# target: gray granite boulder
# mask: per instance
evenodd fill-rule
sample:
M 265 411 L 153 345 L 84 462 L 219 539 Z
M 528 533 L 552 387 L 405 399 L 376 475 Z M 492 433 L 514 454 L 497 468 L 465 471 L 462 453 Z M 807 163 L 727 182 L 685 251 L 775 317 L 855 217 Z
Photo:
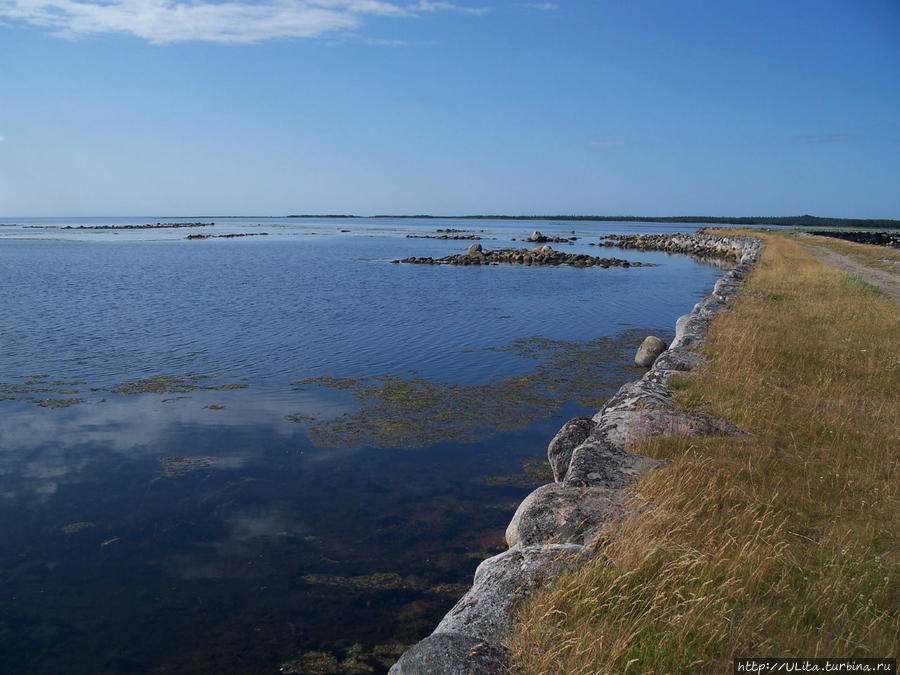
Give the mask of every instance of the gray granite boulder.
M 472 244 L 468 248 L 468 255 L 476 255 L 481 254 L 483 249 L 481 244 L 476 243 Z
M 573 454 L 568 473 L 563 484 L 567 486 L 588 487 L 619 488 L 632 482 L 653 468 L 665 464 L 664 461 L 629 452 L 602 440 L 586 441 L 576 448 Z
M 593 427 L 593 423 L 590 417 L 575 417 L 566 422 L 549 444 L 547 453 L 549 462 L 553 473 L 554 481 L 560 482 L 565 478 L 573 450 L 587 439 Z
M 656 359 L 667 347 L 666 343 L 658 337 L 650 335 L 646 337 L 641 344 L 634 358 L 635 365 L 642 367 L 650 367 Z
M 509 651 L 501 645 L 492 644 L 460 634 L 436 633 L 427 637 L 405 652 L 389 671 L 390 675 L 500 675 L 508 672 L 509 664 Z
M 707 335 L 709 324 L 709 318 L 701 317 L 696 311 L 680 316 L 676 323 L 676 335 L 670 346 L 670 350 L 679 347 L 695 348 L 701 346 Z
M 572 544 L 555 544 L 546 546 L 516 547 L 482 562 L 476 570 L 473 585 L 436 627 L 434 633 L 457 633 L 475 639 L 499 645 L 510 629 L 513 610 L 519 602 L 557 577 L 568 566 L 585 560 L 593 553 L 588 547 Z
M 745 436 L 744 432 L 736 426 L 729 422 L 704 413 L 689 411 L 672 406 L 663 408 L 639 408 L 618 410 L 606 416 L 604 420 L 606 438 L 617 447 L 631 447 L 648 439 L 654 438 L 688 436 L 695 437 L 710 435 Z
M 683 347 L 670 348 L 661 354 L 654 363 L 653 370 L 658 372 L 673 371 L 679 371 L 683 372 L 690 371 L 699 366 L 707 362 L 707 359 L 699 353 Z
M 608 523 L 620 521 L 625 514 L 624 503 L 627 497 L 622 490 L 597 487 L 582 488 L 554 483 L 545 485 L 535 490 L 521 503 L 506 530 L 506 542 L 511 547 L 518 545 L 525 546 L 550 543 L 574 543 L 591 547 L 596 543 L 604 526 Z

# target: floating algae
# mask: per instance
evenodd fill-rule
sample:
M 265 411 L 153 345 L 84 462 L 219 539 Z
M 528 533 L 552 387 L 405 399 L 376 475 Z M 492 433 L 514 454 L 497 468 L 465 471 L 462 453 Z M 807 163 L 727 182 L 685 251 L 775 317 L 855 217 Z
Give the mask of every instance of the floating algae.
M 158 459 L 163 468 L 163 474 L 167 477 L 178 477 L 183 475 L 188 472 L 208 467 L 212 465 L 215 460 L 209 457 L 195 458 L 190 458 L 174 456 Z
M 404 576 L 391 572 L 378 572 L 368 575 L 351 577 L 329 574 L 309 574 L 302 577 L 302 581 L 311 585 L 322 585 L 357 591 L 385 591 L 408 590 L 422 591 L 440 595 L 447 595 L 458 597 L 468 589 L 468 585 L 462 584 L 447 584 L 430 585 L 424 580 L 415 576 Z
M 80 381 L 59 379 L 50 381 L 48 375 L 31 375 L 19 377 L 20 382 L 12 382 L 0 383 L 0 400 L 9 400 L 22 399 L 44 408 L 62 408 L 86 402 L 85 398 L 77 395 L 88 393 L 88 389 L 75 388 L 87 383 Z M 127 396 L 132 395 L 150 393 L 162 395 L 169 393 L 182 394 L 200 390 L 211 390 L 226 391 L 247 388 L 247 384 L 240 382 L 213 384 L 208 381 L 221 377 L 223 373 L 186 375 L 181 377 L 169 376 L 158 376 L 119 383 L 108 387 L 89 387 L 90 393 L 105 392 Z M 179 396 L 163 400 L 164 402 L 184 397 Z M 105 397 L 95 402 L 106 402 Z
M 71 535 L 77 532 L 92 528 L 96 526 L 94 522 L 76 522 L 67 525 L 61 528 L 61 532 L 66 535 Z
M 85 383 L 79 381 L 47 380 L 48 375 L 31 375 L 18 378 L 24 382 L 0 383 L 0 400 L 7 400 L 24 399 L 44 408 L 61 408 L 85 402 L 83 398 L 71 396 L 80 393 L 79 389 L 72 388 Z M 50 394 L 51 396 L 44 398 L 33 396 L 33 394 Z
M 549 462 L 544 460 L 527 460 L 523 462 L 523 472 L 504 476 L 494 476 L 485 478 L 483 481 L 490 485 L 511 485 L 519 487 L 530 488 L 553 481 L 552 471 Z
M 146 393 L 164 394 L 169 393 L 186 393 L 197 390 L 230 390 L 246 388 L 248 384 L 238 383 L 232 383 L 213 385 L 200 383 L 220 377 L 222 373 L 205 375 L 192 375 L 183 377 L 159 376 L 120 383 L 107 389 L 112 393 L 123 395 L 132 395 Z
M 385 672 L 409 646 L 399 644 L 377 645 L 366 651 L 361 644 L 357 643 L 346 649 L 340 659 L 336 652 L 328 651 L 311 651 L 303 653 L 296 659 L 282 663 L 279 669 L 279 673 L 298 675 L 360 675 L 364 673 Z
M 50 408 L 63 408 L 84 402 L 84 398 L 65 398 L 29 399 L 37 405 L 41 407 Z
M 442 441 L 472 442 L 513 429 L 523 429 L 537 419 L 553 415 L 567 401 L 576 401 L 587 409 L 598 409 L 621 378 L 621 364 L 629 361 L 635 343 L 643 333 L 633 329 L 615 337 L 606 337 L 584 342 L 568 342 L 539 337 L 517 340 L 493 351 L 505 351 L 539 361 L 534 372 L 498 380 L 482 385 L 464 385 L 417 378 L 378 377 L 374 378 L 335 378 L 330 376 L 304 379 L 293 384 L 299 390 L 322 387 L 349 393 L 359 404 L 358 409 L 333 419 L 314 419 L 302 414 L 286 416 L 289 421 L 308 422 L 311 441 L 321 447 L 352 446 L 364 445 L 381 448 L 409 448 L 424 447 Z

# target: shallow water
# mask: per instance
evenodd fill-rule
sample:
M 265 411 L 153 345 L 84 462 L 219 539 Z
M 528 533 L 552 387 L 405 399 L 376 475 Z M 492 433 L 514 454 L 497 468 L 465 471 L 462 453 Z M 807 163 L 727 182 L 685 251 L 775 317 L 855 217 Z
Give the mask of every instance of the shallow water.
M 426 635 L 465 589 L 478 561 L 502 549 L 502 532 L 518 502 L 538 483 L 547 443 L 565 419 L 584 412 L 638 372 L 628 362 L 647 331 L 670 339 L 675 320 L 710 289 L 721 271 L 679 256 L 592 248 L 600 234 L 694 229 L 641 224 L 431 220 L 183 219 L 217 223 L 207 228 L 72 230 L 65 226 L 175 222 L 173 218 L 6 220 L 0 227 L 0 412 L 0 526 L 5 536 L 0 558 L 0 657 L 10 672 L 193 672 L 364 672 L 384 670 L 402 648 Z M 559 249 L 657 263 L 654 267 L 595 269 L 391 265 L 391 259 L 464 251 L 471 242 L 405 238 L 450 227 L 480 234 L 486 248 L 517 246 L 533 230 L 580 239 Z M 206 234 L 253 233 L 267 236 L 186 240 L 198 231 Z

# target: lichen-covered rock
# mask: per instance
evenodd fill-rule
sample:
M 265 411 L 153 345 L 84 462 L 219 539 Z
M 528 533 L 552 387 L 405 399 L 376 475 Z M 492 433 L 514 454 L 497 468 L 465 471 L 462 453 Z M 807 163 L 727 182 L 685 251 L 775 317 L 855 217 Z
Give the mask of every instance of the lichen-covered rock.
M 513 610 L 520 601 L 549 582 L 556 579 L 562 570 L 571 564 L 585 560 L 592 554 L 591 549 L 575 544 L 553 544 L 544 546 L 516 547 L 482 562 L 476 570 L 473 586 L 439 623 L 434 633 L 455 633 L 494 644 L 500 644 L 510 628 Z
M 653 365 L 653 370 L 658 372 L 675 371 L 686 372 L 706 363 L 707 359 L 699 353 L 686 348 L 680 347 L 673 348 L 671 347 L 657 358 Z
M 609 411 L 604 415 L 602 427 L 595 434 L 599 433 L 615 447 L 629 448 L 648 439 L 679 436 L 697 437 L 711 435 L 744 436 L 745 432 L 729 422 L 707 414 L 673 407 L 643 407 L 637 406 Z M 571 462 L 575 462 L 576 449 Z
M 635 355 L 634 360 L 635 365 L 642 367 L 648 367 L 652 366 L 657 357 L 665 351 L 667 347 L 666 343 L 658 337 L 650 335 L 645 338 L 639 347 Z
M 606 523 L 621 521 L 625 511 L 623 506 L 626 496 L 622 490 L 597 487 L 582 488 L 554 483 L 538 487 L 521 503 L 506 530 L 506 540 L 509 547 L 553 543 L 572 543 L 590 546 L 595 544 Z
M 482 244 L 471 244 L 468 249 L 468 255 L 477 255 L 482 253 Z
M 589 440 L 576 448 L 573 454 L 568 473 L 563 484 L 567 486 L 588 487 L 619 488 L 632 482 L 651 469 L 664 464 L 664 461 L 625 451 L 603 440 Z
M 708 317 L 701 317 L 696 311 L 680 316 L 676 323 L 676 333 L 675 338 L 670 345 L 670 349 L 674 349 L 680 347 L 691 348 L 691 349 L 699 347 L 705 339 L 708 331 L 709 321 Z
M 593 423 L 590 417 L 576 417 L 566 422 L 550 443 L 547 450 L 548 458 L 555 482 L 561 482 L 565 477 L 574 448 L 579 445 L 587 439 L 593 427 Z
M 509 651 L 501 645 L 494 644 L 456 633 L 435 633 L 422 640 L 404 653 L 389 671 L 389 675 L 501 675 L 508 672 L 509 664 Z

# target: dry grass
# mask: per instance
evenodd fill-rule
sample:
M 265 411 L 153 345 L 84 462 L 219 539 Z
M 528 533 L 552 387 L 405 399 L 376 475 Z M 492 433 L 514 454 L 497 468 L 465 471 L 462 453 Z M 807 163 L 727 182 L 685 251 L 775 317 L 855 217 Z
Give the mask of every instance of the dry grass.
M 900 317 L 897 305 L 866 286 L 814 261 L 799 245 L 781 236 L 767 236 L 767 249 L 734 311 L 716 320 L 706 348 L 713 361 L 702 372 L 675 383 L 683 403 L 731 420 L 755 436 L 748 441 L 717 439 L 655 441 L 644 446 L 642 453 L 673 458 L 672 466 L 647 476 L 634 488 L 655 505 L 650 514 L 612 531 L 594 562 L 565 576 L 555 588 L 521 608 L 519 626 L 509 643 L 523 673 L 614 673 L 727 672 L 734 656 L 897 656 L 900 639 L 900 511 L 898 471 L 900 456 Z

